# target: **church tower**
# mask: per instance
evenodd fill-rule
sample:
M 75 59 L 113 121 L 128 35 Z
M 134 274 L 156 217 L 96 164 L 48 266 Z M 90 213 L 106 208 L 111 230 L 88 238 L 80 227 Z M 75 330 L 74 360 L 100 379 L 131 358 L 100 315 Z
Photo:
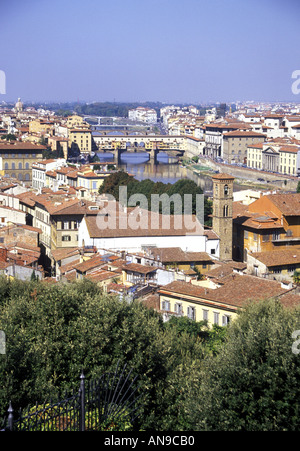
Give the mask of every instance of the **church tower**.
M 233 220 L 232 218 L 233 214 L 233 185 L 234 177 L 227 174 L 217 174 L 212 177 L 213 185 L 213 222 L 212 224 L 214 232 L 220 237 L 220 260 L 227 261 L 232 260 Z

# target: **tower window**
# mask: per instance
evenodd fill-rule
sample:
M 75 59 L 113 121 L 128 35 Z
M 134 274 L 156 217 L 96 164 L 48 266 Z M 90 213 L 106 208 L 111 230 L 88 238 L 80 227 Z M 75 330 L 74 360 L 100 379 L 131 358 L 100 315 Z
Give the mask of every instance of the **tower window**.
M 224 187 L 224 195 L 228 195 L 229 191 L 227 183 Z
M 223 215 L 224 217 L 228 217 L 228 205 L 225 205 L 223 208 Z

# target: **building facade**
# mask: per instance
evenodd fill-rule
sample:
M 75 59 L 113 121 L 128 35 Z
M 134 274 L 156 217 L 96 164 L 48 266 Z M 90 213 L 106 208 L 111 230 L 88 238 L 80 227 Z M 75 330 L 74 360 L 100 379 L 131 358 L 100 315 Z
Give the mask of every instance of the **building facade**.
M 42 160 L 43 156 L 43 151 L 47 148 L 44 146 L 35 144 L 28 142 L 10 141 L 12 142 L 2 143 L 0 145 L 0 174 L 26 182 L 31 182 L 32 178 L 32 165 L 37 161 Z
M 213 229 L 220 239 L 220 260 L 232 260 L 232 253 L 233 227 L 232 223 L 233 217 L 233 185 L 234 177 L 226 174 L 217 174 L 212 177 L 213 185 Z

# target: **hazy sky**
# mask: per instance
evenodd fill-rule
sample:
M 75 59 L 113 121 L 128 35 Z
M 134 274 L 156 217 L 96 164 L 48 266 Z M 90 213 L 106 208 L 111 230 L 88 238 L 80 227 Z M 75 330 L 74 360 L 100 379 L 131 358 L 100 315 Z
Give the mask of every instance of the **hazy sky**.
M 198 103 L 213 101 L 226 102 L 240 100 L 271 101 L 291 101 L 300 102 L 300 95 L 291 93 L 292 72 L 300 69 L 300 0 L 292 0 L 67 0 L 0 0 L 0 69 L 6 73 L 6 95 L 0 95 L 0 100 L 10 101 L 21 97 L 23 101 L 149 101 Z

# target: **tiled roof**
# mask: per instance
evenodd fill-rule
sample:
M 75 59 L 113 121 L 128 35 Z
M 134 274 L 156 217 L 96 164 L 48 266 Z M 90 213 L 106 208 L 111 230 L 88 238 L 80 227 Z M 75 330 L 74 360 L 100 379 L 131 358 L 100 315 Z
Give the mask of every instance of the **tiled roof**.
M 180 247 L 172 247 L 168 248 L 155 248 L 151 249 L 151 253 L 155 258 L 159 258 L 161 262 L 204 262 L 212 261 L 211 257 L 205 252 L 187 252 L 183 251 Z
M 178 215 L 173 215 L 167 216 L 145 210 L 139 209 L 142 216 L 140 222 L 141 226 L 137 228 L 130 227 L 131 216 L 132 210 L 128 209 L 128 212 L 119 212 L 117 208 L 115 224 L 110 227 L 101 228 L 96 216 L 88 216 L 84 218 L 90 237 L 97 238 L 127 237 L 146 236 L 179 236 L 192 235 L 196 236 L 203 235 L 203 228 L 194 215 L 192 216 L 185 215 L 182 219 L 182 224 L 177 223 L 178 219 Z M 187 219 L 190 219 L 189 223 L 196 225 L 192 228 L 191 228 L 185 224 L 188 224 Z M 134 226 L 138 226 L 139 218 L 134 222 Z M 170 223 L 168 223 L 168 219 L 170 219 Z M 122 224 L 125 224 L 124 228 Z
M 175 281 L 159 289 L 159 294 L 174 294 L 185 295 L 194 298 L 194 300 L 200 302 L 201 300 L 221 304 L 225 304 L 237 308 L 243 307 L 247 301 L 261 300 L 274 297 L 278 297 L 291 291 L 281 287 L 281 283 L 271 280 L 264 279 L 257 277 L 245 275 L 239 275 L 234 273 L 227 276 L 224 284 L 216 289 L 208 289 L 200 286 L 196 286 L 189 283 Z M 300 302 L 300 295 L 299 297 L 299 304 Z
M 282 266 L 298 264 L 300 263 L 300 249 L 294 248 L 286 248 L 283 250 L 275 250 L 266 252 L 256 253 L 252 253 L 248 255 L 250 255 L 264 264 L 268 267 Z
M 283 215 L 288 216 L 296 216 L 300 215 L 300 193 L 295 193 L 293 194 L 272 194 L 268 195 L 268 197 L 273 204 L 281 211 Z

